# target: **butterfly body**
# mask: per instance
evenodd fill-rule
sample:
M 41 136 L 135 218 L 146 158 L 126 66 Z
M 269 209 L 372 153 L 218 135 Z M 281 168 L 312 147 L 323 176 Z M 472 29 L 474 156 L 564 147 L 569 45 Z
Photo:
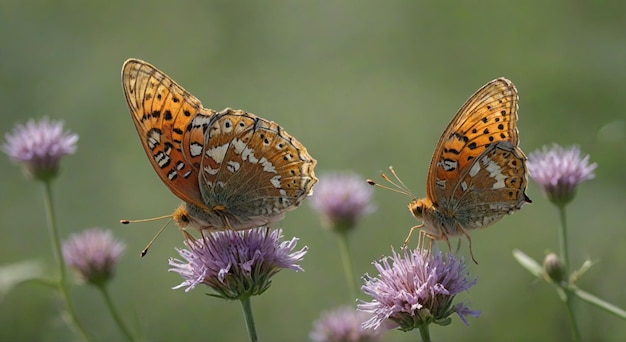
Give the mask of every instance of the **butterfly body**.
M 244 111 L 227 108 L 221 111 L 204 108 L 200 101 L 159 70 L 148 63 L 135 59 L 130 59 L 123 65 L 122 80 L 124 91 L 134 123 L 145 151 L 159 177 L 184 204 L 175 211 L 173 217 L 179 227 L 202 230 L 247 229 L 280 221 L 286 212 L 295 209 L 310 192 L 317 179 L 313 171 L 316 161 L 308 153 L 304 146 L 275 123 Z

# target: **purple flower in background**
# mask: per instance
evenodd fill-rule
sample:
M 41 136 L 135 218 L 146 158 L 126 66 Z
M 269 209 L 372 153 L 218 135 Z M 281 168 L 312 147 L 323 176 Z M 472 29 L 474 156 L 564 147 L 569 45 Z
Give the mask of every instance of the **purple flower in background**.
M 595 176 L 593 172 L 598 165 L 595 163 L 589 164 L 589 155 L 581 156 L 581 151 L 576 145 L 569 148 L 564 148 L 558 145 L 554 144 L 551 149 L 546 146 L 530 154 L 528 158 L 528 167 L 531 176 L 551 201 L 557 204 L 566 204 L 574 198 L 577 186 L 582 182 L 586 180 L 593 179 Z
M 78 140 L 78 135 L 63 130 L 63 123 L 59 121 L 52 121 L 44 117 L 41 121 L 30 120 L 24 125 L 17 125 L 12 132 L 5 135 L 6 141 L 2 148 L 5 153 L 12 159 L 24 165 L 25 169 L 28 174 L 36 179 L 47 181 L 56 175 L 58 171 L 60 159 L 65 155 L 72 154 L 76 151 L 76 144 Z
M 293 252 L 298 239 L 294 238 L 288 241 L 281 241 L 283 232 L 279 229 L 271 231 L 269 228 L 262 227 L 243 231 L 236 231 L 228 230 L 206 234 L 196 240 L 186 240 L 187 249 L 176 249 L 184 261 L 177 259 L 169 258 L 170 271 L 178 273 L 184 280 L 181 284 L 173 288 L 187 287 L 185 291 L 189 291 L 199 284 L 204 284 L 216 291 L 219 297 L 226 299 L 240 299 L 245 296 L 260 295 L 271 285 L 271 278 L 281 270 L 286 268 L 298 271 L 304 271 L 298 264 L 307 252 L 306 246 L 298 251 Z
M 116 266 L 125 248 L 123 243 L 115 239 L 110 231 L 94 228 L 78 233 L 72 234 L 62 243 L 62 250 L 66 264 L 77 272 L 81 279 L 89 283 L 99 286 L 103 285 L 112 278 Z
M 348 230 L 354 227 L 359 219 L 375 210 L 375 206 L 371 202 L 373 191 L 371 187 L 367 185 L 366 181 L 358 175 L 353 173 L 334 173 L 323 175 L 319 178 L 319 182 L 314 193 L 310 199 L 310 206 L 319 213 L 332 229 L 341 230 Z
M 375 315 L 364 324 L 364 328 L 377 328 L 388 319 L 397 324 L 400 330 L 407 331 L 432 323 L 446 325 L 450 323 L 452 314 L 456 313 L 467 326 L 466 316 L 478 317 L 481 312 L 471 310 L 462 303 L 452 304 L 454 297 L 459 293 L 467 290 L 478 282 L 476 278 L 470 279 L 465 263 L 456 259 L 451 253 L 444 257 L 440 251 L 427 251 L 419 249 L 413 250 L 402 249 L 398 254 L 392 249 L 392 257 L 387 256 L 374 263 L 380 274 L 376 277 L 363 276 L 365 283 L 362 287 L 363 292 L 373 298 L 371 302 L 359 301 L 358 310 L 371 313 Z
M 317 342 L 372 342 L 381 340 L 382 336 L 386 330 L 382 328 L 374 329 L 366 329 L 361 325 L 373 316 L 368 313 L 355 310 L 355 308 L 348 306 L 343 306 L 334 310 L 323 312 L 320 318 L 314 322 L 312 330 L 309 335 L 310 339 Z

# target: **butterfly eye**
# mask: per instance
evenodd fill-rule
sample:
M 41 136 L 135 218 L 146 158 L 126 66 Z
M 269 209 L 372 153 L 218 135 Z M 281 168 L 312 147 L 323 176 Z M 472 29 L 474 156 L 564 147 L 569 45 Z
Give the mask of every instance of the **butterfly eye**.
M 187 215 L 185 214 L 183 214 L 179 217 L 182 222 L 189 223 L 189 219 Z
M 423 208 L 424 206 L 421 200 L 417 199 L 413 199 L 409 204 L 408 207 L 413 216 L 417 217 L 415 218 L 421 219 L 423 215 Z
M 416 206 L 414 211 L 415 211 L 416 214 L 421 215 L 423 214 L 423 209 L 421 205 L 421 204 L 417 206 Z

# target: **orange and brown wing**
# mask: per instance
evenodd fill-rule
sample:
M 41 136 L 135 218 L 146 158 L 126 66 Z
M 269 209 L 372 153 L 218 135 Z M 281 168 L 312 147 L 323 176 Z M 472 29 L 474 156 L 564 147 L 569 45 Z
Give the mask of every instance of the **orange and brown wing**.
M 216 118 L 209 129 L 206 139 L 204 158 L 202 162 L 200 187 L 208 207 L 217 206 L 225 207 L 228 213 L 240 219 L 258 216 L 276 216 L 293 209 L 310 193 L 316 181 L 313 170 L 316 162 L 308 153 L 305 147 L 275 123 L 243 111 L 228 108 L 215 114 Z
M 461 175 L 466 173 L 484 151 L 494 144 L 500 141 L 506 141 L 516 147 L 518 143 L 518 131 L 516 126 L 518 102 L 518 93 L 513 83 L 504 78 L 498 78 L 488 83 L 471 96 L 461 108 L 443 133 L 437 145 L 432 158 L 427 179 L 427 197 L 435 203 L 453 198 L 455 191 L 459 189 L 459 183 L 462 179 Z
M 161 179 L 174 194 L 182 200 L 200 207 L 205 207 L 199 188 L 198 177 L 198 172 L 201 159 L 201 153 L 204 143 L 203 129 L 208 126 L 191 127 L 192 120 L 203 118 L 208 122 L 212 115 L 212 111 L 203 108 L 201 102 L 164 73 L 148 63 L 137 59 L 129 59 L 124 64 L 122 70 L 122 85 L 132 118 L 145 151 L 153 167 Z

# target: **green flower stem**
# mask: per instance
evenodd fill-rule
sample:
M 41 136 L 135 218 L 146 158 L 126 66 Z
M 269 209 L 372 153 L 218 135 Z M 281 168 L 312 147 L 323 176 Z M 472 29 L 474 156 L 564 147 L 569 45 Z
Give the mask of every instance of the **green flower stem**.
M 580 332 L 578 328 L 574 311 L 572 305 L 572 299 L 571 301 L 572 295 L 567 291 L 566 290 L 565 302 L 567 307 L 568 315 L 570 322 L 572 334 L 573 341 L 581 341 L 581 339 Z
M 241 303 L 244 316 L 250 341 L 253 342 L 257 342 L 258 340 L 254 319 L 251 307 L 250 296 L 245 296 L 239 299 Z
M 427 324 L 421 324 L 418 329 L 419 329 L 420 334 L 422 341 L 423 342 L 431 342 L 430 334 L 429 329 L 429 325 Z
M 345 230 L 338 231 L 339 237 L 340 252 L 345 275 L 347 284 L 349 288 L 350 301 L 356 300 L 357 296 L 357 286 L 354 278 L 354 274 L 351 256 L 350 253 L 348 235 L 349 232 Z
M 565 204 L 560 204 L 556 206 L 558 207 L 561 224 L 561 228 L 559 234 L 559 240 L 560 254 L 562 262 L 564 263 L 566 274 L 569 275 L 569 256 L 567 238 L 567 226 L 566 215 Z
M 571 293 L 582 300 L 595 306 L 607 312 L 626 320 L 626 311 L 591 294 L 586 292 L 585 291 L 575 287 L 570 289 Z
M 566 204 L 562 203 L 557 205 L 561 224 L 559 235 L 559 243 L 561 258 L 565 269 L 565 273 L 569 278 L 569 257 L 567 237 L 567 230 L 566 209 L 565 211 Z M 577 324 L 576 317 L 572 305 L 572 296 L 570 292 L 566 290 L 565 295 L 565 302 L 567 309 L 574 341 L 581 341 L 580 334 Z
M 134 341 L 133 336 L 130 331 L 124 323 L 122 319 L 114 305 L 105 283 L 100 285 L 96 286 L 100 291 L 109 310 L 118 327 L 122 332 L 128 341 Z
M 62 252 L 58 229 L 57 228 L 52 196 L 51 182 L 48 180 L 43 182 L 44 186 L 45 208 L 48 221 L 48 228 L 52 246 L 53 253 L 58 266 L 59 276 L 57 287 L 59 293 L 66 306 L 67 312 L 69 316 L 69 322 L 80 336 L 86 341 L 91 341 L 86 331 L 78 319 L 67 289 L 67 276 L 64 258 Z

